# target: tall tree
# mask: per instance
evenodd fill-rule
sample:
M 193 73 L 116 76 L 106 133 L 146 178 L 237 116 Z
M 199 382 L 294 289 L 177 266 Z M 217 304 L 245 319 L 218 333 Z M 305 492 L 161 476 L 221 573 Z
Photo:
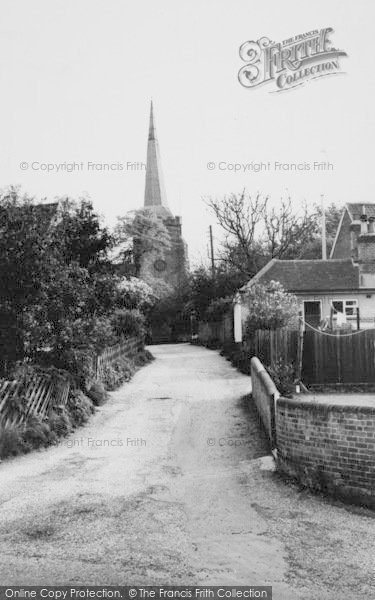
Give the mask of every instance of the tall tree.
M 315 205 L 309 206 L 305 203 L 298 211 L 294 208 L 291 199 L 281 200 L 277 206 L 272 204 L 268 196 L 263 197 L 259 194 L 254 198 L 245 191 L 239 194 L 232 194 L 219 199 L 209 198 L 206 202 L 213 212 L 224 235 L 220 257 L 221 261 L 231 270 L 246 274 L 250 278 L 272 258 L 284 259 L 321 258 L 321 224 L 322 218 L 321 209 Z M 338 223 L 341 209 L 332 204 L 326 211 L 326 225 L 328 248 L 332 245 L 333 239 Z
M 92 270 L 97 270 L 101 267 L 109 268 L 109 252 L 113 246 L 114 240 L 107 228 L 102 226 L 99 215 L 94 211 L 92 203 L 89 199 L 83 198 L 78 201 L 74 201 L 68 198 L 60 200 L 58 213 L 56 217 L 54 229 L 55 238 L 55 243 L 59 245 L 63 258 L 67 263 L 76 262 L 82 267 Z
M 295 258 L 299 258 L 303 252 L 304 248 L 314 240 L 319 230 L 319 225 L 318 218 L 319 214 L 314 206 L 311 211 L 305 203 L 298 214 L 294 211 L 290 197 L 286 200 L 282 200 L 278 206 L 268 206 L 263 215 L 264 227 L 265 228 L 263 242 L 266 255 L 272 258 L 284 259 Z
M 0 194 L 0 356 L 3 372 L 7 365 L 21 360 L 34 358 L 39 353 L 48 349 L 50 354 L 62 352 L 62 348 L 72 346 L 79 330 L 81 344 L 88 343 L 88 336 L 95 328 L 93 321 L 108 313 L 116 297 L 117 278 L 103 269 L 103 262 L 109 244 L 106 230 L 100 227 L 98 218 L 88 203 L 71 203 L 60 210 L 58 203 L 38 204 L 15 188 Z
M 223 252 L 221 258 L 235 268 L 243 268 L 250 276 L 259 270 L 261 250 L 259 236 L 259 232 L 268 202 L 268 197 L 262 197 L 259 193 L 254 198 L 244 190 L 241 194 L 231 194 L 221 199 L 210 198 L 205 201 L 212 210 L 218 223 L 224 232 Z

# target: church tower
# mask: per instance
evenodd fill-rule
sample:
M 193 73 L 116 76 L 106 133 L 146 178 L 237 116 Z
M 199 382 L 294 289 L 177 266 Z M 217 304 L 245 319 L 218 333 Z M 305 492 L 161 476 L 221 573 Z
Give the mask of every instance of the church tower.
M 169 234 L 171 247 L 161 254 L 151 251 L 143 256 L 140 272 L 140 277 L 148 281 L 153 279 L 162 280 L 173 288 L 179 287 L 186 278 L 187 270 L 187 247 L 182 237 L 180 217 L 174 216 L 168 206 L 161 164 L 159 145 L 155 127 L 153 104 L 151 101 L 147 154 L 147 162 L 144 201 L 144 210 L 163 223 Z

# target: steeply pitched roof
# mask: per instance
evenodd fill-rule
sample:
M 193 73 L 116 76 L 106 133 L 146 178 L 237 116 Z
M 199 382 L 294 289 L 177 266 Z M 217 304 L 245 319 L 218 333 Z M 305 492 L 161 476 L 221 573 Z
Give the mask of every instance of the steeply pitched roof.
M 151 101 L 149 131 L 147 153 L 147 158 L 146 181 L 145 188 L 144 207 L 152 212 L 157 216 L 163 217 L 171 217 L 172 215 L 167 203 L 164 180 L 161 165 L 159 146 L 155 128 L 152 102 Z
M 361 203 L 347 203 L 346 206 L 353 221 L 354 220 L 359 220 L 364 210 L 367 217 L 375 217 L 375 203 L 369 203 L 363 202 Z
M 351 260 L 336 260 L 332 259 L 326 260 L 283 260 L 273 259 L 246 284 L 240 291 L 244 292 L 256 283 L 266 284 L 273 280 L 280 282 L 287 291 L 296 292 L 342 291 L 359 289 L 359 271 L 358 266 L 354 266 Z
M 346 244 L 350 246 L 350 231 L 349 227 L 351 223 L 355 222 L 359 223 L 362 214 L 366 214 L 367 218 L 371 217 L 375 218 L 375 203 L 367 203 L 363 202 L 361 203 L 347 203 L 344 208 L 337 229 L 335 237 L 330 254 L 330 258 L 334 257 L 336 253 L 336 247 L 341 238 L 341 245 L 343 242 L 343 235 L 346 240 Z M 346 253 L 351 254 L 350 250 L 347 249 Z M 348 224 L 348 216 L 350 220 Z

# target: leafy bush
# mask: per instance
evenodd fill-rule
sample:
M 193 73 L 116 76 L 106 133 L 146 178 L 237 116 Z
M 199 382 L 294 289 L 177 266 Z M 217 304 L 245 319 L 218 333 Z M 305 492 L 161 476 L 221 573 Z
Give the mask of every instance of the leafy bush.
M 124 357 L 120 357 L 112 362 L 110 365 L 106 365 L 102 376 L 103 382 L 107 390 L 112 390 L 116 389 L 119 385 L 125 381 L 129 381 L 131 377 L 135 371 L 135 365 L 133 361 L 128 359 Z
M 89 418 L 95 411 L 93 404 L 91 400 L 88 396 L 89 394 L 85 395 L 81 390 L 75 390 L 70 393 L 67 405 L 71 420 L 74 426 L 80 426 L 87 422 Z
M 58 437 L 64 437 L 70 433 L 73 429 L 73 424 L 67 407 L 63 406 L 56 406 L 51 412 L 48 417 L 47 421 L 50 428 L 52 432 L 55 432 Z
M 5 458 L 25 453 L 37 448 L 44 447 L 57 442 L 58 436 L 56 432 L 52 430 L 48 421 L 38 416 L 31 416 L 25 424 L 0 426 L 0 458 Z
M 138 309 L 117 309 L 113 315 L 111 321 L 113 329 L 117 337 L 142 336 L 145 334 L 145 317 Z
M 251 356 L 247 350 L 243 349 L 235 349 L 232 351 L 227 353 L 229 359 L 236 368 L 241 372 L 250 376 L 251 372 Z
M 192 272 L 190 278 L 190 285 L 188 305 L 198 321 L 208 320 L 207 312 L 213 301 L 217 299 L 221 302 L 233 297 L 236 292 L 245 282 L 249 280 L 249 275 L 243 271 L 241 272 L 227 269 L 225 264 L 222 265 L 218 264 L 213 278 L 211 271 L 204 267 L 200 267 Z
M 40 447 L 45 447 L 57 440 L 58 434 L 51 429 L 50 425 L 47 421 L 36 415 L 32 415 L 27 421 L 23 433 L 23 439 L 28 449 L 36 449 Z
M 285 396 L 289 396 L 293 393 L 294 389 L 295 373 L 295 368 L 293 363 L 287 362 L 283 359 L 279 358 L 276 363 L 272 366 L 266 367 L 277 388 L 281 395 Z
M 135 360 L 137 366 L 142 366 L 154 360 L 154 356 L 146 349 L 144 349 L 136 355 Z
M 24 439 L 24 427 L 21 425 L 0 425 L 0 459 L 6 458 L 20 454 L 25 452 L 29 449 Z
M 86 318 L 83 317 L 70 322 L 59 333 L 59 343 L 55 346 L 53 351 L 45 355 L 45 360 L 50 362 L 50 363 L 75 374 L 81 370 L 90 372 L 92 357 L 101 352 L 103 349 L 116 343 L 117 339 L 112 327 L 111 319 L 106 317 Z
M 280 283 L 275 281 L 272 281 L 267 284 L 253 284 L 247 291 L 244 296 L 249 313 L 246 322 L 246 338 L 251 338 L 254 332 L 258 329 L 275 329 L 290 325 L 296 324 L 298 319 L 298 302 L 296 296 L 286 292 Z
M 226 298 L 218 298 L 211 301 L 209 305 L 206 313 L 207 317 L 207 320 L 217 321 L 221 320 L 224 315 L 228 313 L 232 306 L 233 302 L 231 296 Z
M 91 386 L 86 393 L 88 397 L 93 402 L 95 406 L 101 406 L 106 402 L 108 398 L 108 394 L 102 382 L 95 381 Z
M 60 366 L 63 366 L 72 376 L 78 387 L 85 389 L 95 377 L 95 354 L 90 350 L 86 348 L 72 348 L 70 352 L 63 352 L 55 358 L 55 362 Z
M 120 379 L 117 371 L 112 364 L 106 364 L 103 369 L 102 374 L 102 380 L 104 385 L 106 389 L 111 391 L 115 389 L 121 383 L 121 379 Z
M 113 329 L 111 317 L 97 317 L 86 323 L 86 329 L 85 334 L 87 337 L 87 343 L 95 353 L 98 353 L 107 347 L 113 345 L 117 342 L 116 335 Z
M 127 279 L 123 279 L 119 282 L 117 287 L 119 294 L 119 303 L 128 309 L 138 309 L 144 312 L 151 308 L 156 300 L 152 288 L 144 281 L 135 277 L 131 277 Z
M 34 361 L 42 354 L 50 354 L 52 358 L 68 354 L 72 348 L 108 345 L 113 335 L 110 324 L 105 322 L 105 318 L 117 305 L 118 297 L 117 284 L 118 280 L 109 261 L 109 254 L 113 241 L 107 230 L 101 226 L 99 217 L 93 210 L 91 202 L 85 199 L 75 202 L 66 199 L 50 204 L 38 204 L 14 187 L 0 193 L 0 269 L 2 276 L 0 295 L 0 369 L 3 375 L 7 375 L 6 370 L 18 361 Z
M 143 350 L 135 355 L 132 359 L 121 357 L 104 366 L 102 377 L 103 384 L 107 390 L 114 390 L 125 381 L 129 381 L 137 369 L 137 368 L 146 364 L 154 358 L 150 352 L 146 350 Z

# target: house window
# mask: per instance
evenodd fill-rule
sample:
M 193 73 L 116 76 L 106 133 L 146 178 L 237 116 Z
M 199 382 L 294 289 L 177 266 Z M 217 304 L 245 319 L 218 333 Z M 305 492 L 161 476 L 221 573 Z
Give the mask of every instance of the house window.
M 305 322 L 314 327 L 318 326 L 322 318 L 321 313 L 321 301 L 304 301 L 304 316 Z
M 334 314 L 339 313 L 345 314 L 348 317 L 355 317 L 357 312 L 358 302 L 357 300 L 341 300 L 332 300 L 332 306 L 334 310 Z

